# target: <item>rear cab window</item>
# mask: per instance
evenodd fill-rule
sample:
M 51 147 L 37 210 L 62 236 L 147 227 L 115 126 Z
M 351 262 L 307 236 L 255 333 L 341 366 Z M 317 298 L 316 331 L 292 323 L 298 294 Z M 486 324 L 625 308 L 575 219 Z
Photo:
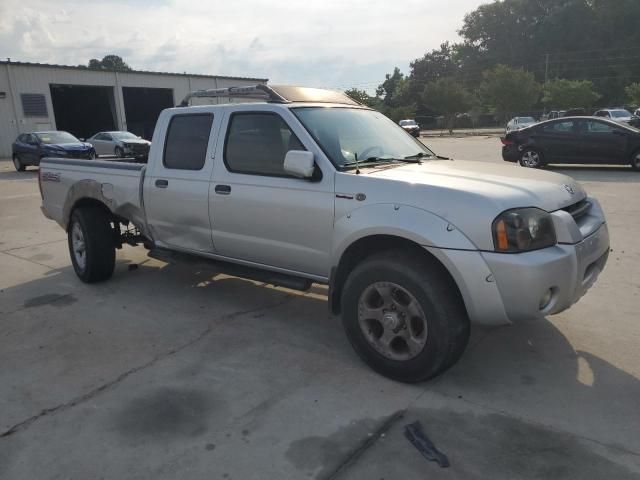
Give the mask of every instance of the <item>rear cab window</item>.
M 204 167 L 214 116 L 210 113 L 199 113 L 195 114 L 177 114 L 171 118 L 167 131 L 163 156 L 163 166 L 168 169 L 189 170 L 200 170 Z

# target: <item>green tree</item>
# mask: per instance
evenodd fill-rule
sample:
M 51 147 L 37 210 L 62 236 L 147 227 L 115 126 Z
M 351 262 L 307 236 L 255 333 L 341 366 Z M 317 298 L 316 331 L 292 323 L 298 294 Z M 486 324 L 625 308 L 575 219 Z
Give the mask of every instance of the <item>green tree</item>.
M 376 108 L 381 101 L 377 98 L 369 95 L 366 91 L 355 88 L 348 89 L 344 93 L 351 98 L 356 101 L 364 105 L 368 106 L 372 108 Z
M 456 113 L 461 113 L 465 112 L 473 106 L 473 97 L 467 90 L 458 83 L 442 78 L 435 81 L 427 83 L 422 94 L 422 98 L 423 104 L 433 111 L 445 116 L 447 126 L 451 131 Z
M 507 116 L 526 111 L 536 104 L 540 98 L 541 88 L 532 74 L 521 69 L 514 69 L 504 65 L 499 65 L 494 68 L 483 72 L 483 81 L 479 90 L 481 101 L 495 113 L 506 121 Z
M 564 79 L 557 79 L 548 83 L 544 88 L 544 95 L 542 100 L 545 105 L 557 109 L 567 109 L 579 107 L 592 107 L 601 97 L 595 90 L 592 82 L 587 80 L 575 81 Z
M 132 71 L 131 67 L 119 56 L 115 55 L 105 55 L 102 60 L 95 59 L 91 59 L 88 63 L 88 68 L 94 70 L 124 71 Z
M 387 74 L 383 83 L 376 89 L 376 95 L 381 98 L 384 105 L 388 107 L 393 107 L 400 106 L 401 102 L 401 98 L 403 94 L 403 90 L 406 90 L 406 79 L 403 73 L 401 73 L 398 67 L 395 67 L 392 74 Z
M 630 102 L 635 106 L 640 106 L 640 83 L 637 82 L 630 85 L 625 88 L 625 92 Z

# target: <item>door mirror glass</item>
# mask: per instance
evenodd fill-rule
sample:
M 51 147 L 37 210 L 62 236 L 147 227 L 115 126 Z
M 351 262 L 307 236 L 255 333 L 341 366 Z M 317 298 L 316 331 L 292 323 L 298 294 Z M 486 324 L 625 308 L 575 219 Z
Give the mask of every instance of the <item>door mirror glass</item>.
M 284 171 L 294 176 L 301 178 L 311 178 L 315 170 L 314 153 L 307 151 L 291 150 L 286 153 L 284 161 Z

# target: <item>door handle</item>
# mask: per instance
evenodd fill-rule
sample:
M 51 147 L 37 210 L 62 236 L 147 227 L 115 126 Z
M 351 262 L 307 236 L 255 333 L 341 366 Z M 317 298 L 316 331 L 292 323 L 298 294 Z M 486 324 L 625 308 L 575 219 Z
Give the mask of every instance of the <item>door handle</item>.
M 159 188 L 167 188 L 168 186 L 168 180 L 162 179 L 157 179 L 155 182 L 155 186 Z
M 231 192 L 231 186 L 227 185 L 216 185 L 215 188 L 215 193 L 223 195 L 229 195 Z

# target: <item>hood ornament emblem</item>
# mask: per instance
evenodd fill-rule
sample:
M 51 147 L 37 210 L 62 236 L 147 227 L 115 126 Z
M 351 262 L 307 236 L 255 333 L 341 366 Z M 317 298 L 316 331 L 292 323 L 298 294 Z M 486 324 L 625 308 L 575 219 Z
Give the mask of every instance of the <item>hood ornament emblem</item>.
M 569 194 L 574 195 L 575 191 L 574 190 L 571 186 L 567 184 L 563 184 L 564 189 L 569 193 Z

